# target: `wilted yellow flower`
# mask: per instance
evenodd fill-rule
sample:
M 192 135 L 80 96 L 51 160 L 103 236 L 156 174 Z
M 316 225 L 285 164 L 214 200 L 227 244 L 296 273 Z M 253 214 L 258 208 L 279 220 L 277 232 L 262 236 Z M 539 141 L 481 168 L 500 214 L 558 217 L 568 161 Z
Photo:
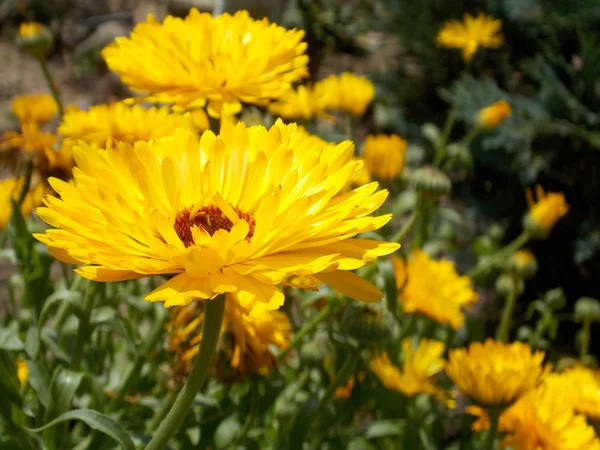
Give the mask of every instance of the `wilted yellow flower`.
M 53 97 L 47 94 L 33 94 L 35 95 L 17 96 L 12 102 L 12 112 L 21 124 L 32 122 L 39 124 L 49 121 L 58 114 L 58 107 Z
M 319 83 L 314 86 L 299 86 L 295 89 L 291 89 L 287 91 L 274 102 L 269 105 L 269 112 L 274 115 L 286 119 L 303 119 L 307 120 L 316 117 L 330 118 L 324 111 L 328 106 L 328 97 L 322 89 L 318 89 Z
M 27 365 L 25 360 L 21 358 L 20 358 L 16 360 L 17 368 L 17 374 L 19 381 L 22 387 L 27 381 L 28 379 L 28 370 Z
M 403 359 L 401 368 L 396 367 L 390 360 L 387 352 L 374 357 L 370 363 L 370 369 L 387 388 L 401 392 L 405 395 L 411 397 L 421 393 L 426 393 L 445 403 L 449 406 L 453 406 L 454 402 L 449 394 L 437 386 L 434 376 L 443 370 L 446 361 L 442 358 L 445 348 L 444 343 L 438 341 L 425 339 L 420 341 L 418 347 L 414 350 L 410 337 L 402 342 L 403 351 L 402 355 Z
M 0 230 L 4 229 L 8 223 L 12 215 L 12 200 L 17 200 L 22 190 L 24 178 L 7 178 L 0 181 Z M 42 203 L 42 198 L 46 193 L 44 185 L 40 182 L 28 192 L 21 206 L 22 215 L 26 218 L 31 215 L 33 209 Z
M 452 20 L 445 23 L 438 34 L 437 39 L 438 45 L 449 48 L 453 48 L 462 49 L 462 54 L 464 62 L 469 62 L 479 47 L 490 48 L 497 48 L 502 45 L 503 39 L 500 30 L 503 22 L 481 13 L 476 17 L 466 13 L 463 17 L 464 21 Z
M 129 106 L 121 102 L 119 103 L 99 105 L 90 107 L 88 111 L 78 110 L 73 110 L 66 112 L 58 129 L 60 134 L 65 138 L 71 140 L 71 146 L 79 140 L 105 147 L 108 138 L 128 143 L 132 145 L 137 141 L 147 141 L 172 134 L 178 128 L 186 128 L 192 131 L 196 128 L 192 119 L 183 115 L 171 112 L 168 107 L 146 109 L 138 105 Z
M 404 167 L 406 155 L 406 141 L 397 135 L 368 135 L 365 140 L 364 153 L 364 157 L 367 169 L 372 176 L 383 180 L 393 180 L 401 173 Z
M 118 74 L 123 82 L 135 90 L 146 94 L 143 99 L 148 101 L 175 104 L 185 108 L 203 107 L 208 101 L 208 111 L 212 116 L 233 115 L 241 110 L 241 102 L 263 105 L 289 90 L 293 82 L 307 75 L 308 57 L 304 54 L 307 46 L 302 40 L 305 33 L 301 30 L 288 30 L 275 24 L 270 24 L 266 18 L 259 21 L 252 20 L 247 11 L 239 11 L 233 15 L 224 14 L 217 17 L 192 9 L 185 19 L 168 16 L 161 25 L 150 15 L 145 23 L 137 24 L 129 37 L 119 37 L 101 52 L 110 69 Z
M 116 148 L 98 149 L 83 143 L 73 149 L 78 169 L 74 173 L 74 185 L 50 178 L 50 183 L 62 198 L 46 197 L 47 208 L 38 208 L 38 216 L 56 228 L 34 236 L 49 247 L 50 252 L 61 261 L 86 265 L 76 270 L 81 276 L 96 281 L 118 281 L 160 274 L 176 275 L 148 295 L 145 299 L 166 301 L 166 306 L 189 304 L 194 298 L 207 299 L 229 291 L 245 309 L 256 315 L 267 309 L 277 309 L 285 299 L 276 286 L 293 274 L 312 275 L 346 295 L 362 301 L 379 301 L 383 293 L 351 271 L 375 261 L 378 256 L 388 254 L 399 248 L 398 244 L 353 238 L 359 234 L 380 228 L 390 220 L 391 216 L 369 217 L 384 202 L 389 192 L 377 190 L 377 183 L 371 183 L 355 190 L 341 193 L 359 169 L 359 164 L 352 160 L 354 146 L 348 141 L 337 145 L 333 152 L 303 135 L 295 125 L 284 125 L 279 121 L 269 129 L 224 122 L 219 137 L 208 131 L 199 139 L 187 130 L 178 130 L 171 136 L 134 144 L 118 143 Z
M 327 108 L 343 111 L 358 116 L 363 115 L 369 106 L 375 95 L 375 89 L 373 83 L 366 77 L 347 72 L 337 75 L 331 75 L 315 84 L 315 90 L 318 94 L 319 98 L 326 98 Z
M 399 292 L 399 299 L 405 313 L 417 313 L 425 315 L 440 323 L 447 323 L 455 329 L 459 328 L 463 325 L 464 319 L 463 308 L 468 307 L 478 300 L 478 296 L 471 286 L 471 278 L 458 275 L 452 262 L 448 260 L 432 260 L 428 254 L 418 249 L 413 251 L 410 257 L 405 261 L 399 258 L 391 258 L 396 275 L 396 281 Z
M 526 344 L 518 342 L 508 344 L 487 339 L 484 343 L 472 343 L 469 347 L 450 351 L 446 372 L 461 392 L 471 399 L 476 404 L 487 407 L 504 407 L 509 405 L 526 392 L 536 387 L 545 372 L 542 364 L 545 354 L 540 351 L 532 352 L 531 348 Z
M 241 381 L 250 373 L 259 373 L 264 375 L 278 367 L 277 355 L 271 348 L 282 350 L 288 346 L 292 332 L 292 327 L 286 315 L 278 311 L 268 311 L 255 319 L 247 317 L 234 299 L 230 298 L 226 303 L 221 337 L 218 347 L 218 357 L 223 359 L 228 370 L 217 369 L 217 374 L 221 379 Z M 172 310 L 171 320 L 167 325 L 169 335 L 166 345 L 167 349 L 173 352 L 175 361 L 173 369 L 178 379 L 185 380 L 189 375 L 202 338 L 202 325 L 204 318 L 201 302 L 194 302 L 186 306 L 178 307 Z
M 485 129 L 492 129 L 496 127 L 512 114 L 511 106 L 504 100 L 500 100 L 487 107 L 480 110 L 478 114 L 478 124 Z
M 539 238 L 545 238 L 559 219 L 563 217 L 569 210 L 570 206 L 566 203 L 564 194 L 552 192 L 546 193 L 540 185 L 536 185 L 535 189 L 537 201 L 534 200 L 534 196 L 531 190 L 527 189 L 526 194 L 529 207 L 529 211 L 524 220 L 526 228 L 532 236 Z

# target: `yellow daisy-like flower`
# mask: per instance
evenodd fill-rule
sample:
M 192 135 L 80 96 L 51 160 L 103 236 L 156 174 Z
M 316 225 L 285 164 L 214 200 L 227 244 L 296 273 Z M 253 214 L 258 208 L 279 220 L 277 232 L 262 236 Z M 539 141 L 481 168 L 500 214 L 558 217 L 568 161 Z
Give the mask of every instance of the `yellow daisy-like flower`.
M 8 178 L 0 181 L 0 230 L 4 229 L 8 223 L 12 215 L 12 200 L 18 200 L 24 182 L 23 178 Z M 34 208 L 40 205 L 43 197 L 47 192 L 43 184 L 39 183 L 28 192 L 21 206 L 21 213 L 26 218 L 30 216 Z
M 406 158 L 406 149 L 407 145 L 406 141 L 397 135 L 368 135 L 365 140 L 364 155 L 368 172 L 375 177 L 384 180 L 394 180 L 403 170 Z
M 51 148 L 58 142 L 58 137 L 54 134 L 42 131 L 37 123 L 30 122 L 21 124 L 21 132 L 9 131 L 4 132 L 0 144 L 0 151 L 4 151 L 17 149 L 21 149 L 29 153 L 37 153 L 42 152 L 47 148 Z
M 370 362 L 370 369 L 386 388 L 401 392 L 405 395 L 411 397 L 421 393 L 428 394 L 452 407 L 454 402 L 449 393 L 439 388 L 436 383 L 434 377 L 444 369 L 445 361 L 442 356 L 445 349 L 444 343 L 438 341 L 425 339 L 420 341 L 418 347 L 414 350 L 410 337 L 402 342 L 403 354 L 402 368 L 396 367 L 390 360 L 388 354 L 384 353 L 377 356 Z
M 145 23 L 137 24 L 129 37 L 119 37 L 101 52 L 110 70 L 116 72 L 123 82 L 135 90 L 147 94 L 143 100 L 155 102 L 176 104 L 184 108 L 203 107 L 208 101 L 208 113 L 215 117 L 232 115 L 241 111 L 241 102 L 264 105 L 288 91 L 292 83 L 307 75 L 306 43 L 302 42 L 304 30 L 288 30 L 265 19 L 258 21 L 251 19 L 247 11 L 239 11 L 233 15 L 224 14 L 217 17 L 192 9 L 185 19 L 168 16 L 161 25 L 150 15 Z
M 290 89 L 282 95 L 274 102 L 269 105 L 269 112 L 274 115 L 286 119 L 301 119 L 308 120 L 317 117 L 329 118 L 330 116 L 325 113 L 325 109 L 328 107 L 328 97 L 322 89 L 319 89 L 319 82 L 313 86 L 298 86 L 297 89 Z
M 58 113 L 58 107 L 53 97 L 47 94 L 33 94 L 35 95 L 17 96 L 12 103 L 12 112 L 21 124 L 33 122 L 39 124 L 44 123 L 55 117 Z
M 572 407 L 577 413 L 581 413 L 597 422 L 600 422 L 600 374 L 592 369 L 582 366 L 578 366 L 566 370 L 560 373 L 554 373 L 547 376 L 544 383 L 549 389 L 560 395 L 561 392 L 569 392 L 568 398 L 572 403 Z
M 79 139 L 91 144 L 97 144 L 104 147 L 108 139 L 125 142 L 132 145 L 137 141 L 147 141 L 172 134 L 177 128 L 186 128 L 192 131 L 195 129 L 194 121 L 189 117 L 171 112 L 168 107 L 146 109 L 138 105 L 129 106 L 121 102 L 119 103 L 91 106 L 88 111 L 78 110 L 71 110 L 65 114 L 58 130 L 63 137 L 70 140 L 73 146 Z
M 478 114 L 478 123 L 481 127 L 489 130 L 495 128 L 511 115 L 512 109 L 510 105 L 504 100 L 500 100 L 487 107 L 480 110 Z
M 543 362 L 544 353 L 540 351 L 533 352 L 527 344 L 517 342 L 509 344 L 488 339 L 483 343 L 472 343 L 469 347 L 450 351 L 446 372 L 461 392 L 471 399 L 474 403 L 486 407 L 504 407 L 509 405 L 526 392 L 536 387 L 544 374 Z
M 455 329 L 462 327 L 464 320 L 463 308 L 468 307 L 478 300 L 478 296 L 471 286 L 471 278 L 458 275 L 452 262 L 448 260 L 432 260 L 428 254 L 420 250 L 414 250 L 408 260 L 404 261 L 399 258 L 393 258 L 392 261 L 396 275 L 396 281 L 399 292 L 399 300 L 405 313 L 417 313 L 425 315 L 438 322 L 448 324 Z
M 549 233 L 559 219 L 563 217 L 569 210 L 570 206 L 566 203 L 564 194 L 551 192 L 546 193 L 540 185 L 537 185 L 535 190 L 537 201 L 534 200 L 534 196 L 530 188 L 526 192 L 527 199 L 529 206 L 529 211 L 524 220 L 524 225 L 526 229 L 533 237 L 540 238 L 545 238 Z
M 27 381 L 28 379 L 28 370 L 27 365 L 25 360 L 21 358 L 20 358 L 16 360 L 17 368 L 17 374 L 19 381 L 22 387 Z
M 359 76 L 354 73 L 346 72 L 338 75 L 332 75 L 318 82 L 314 90 L 321 93 L 319 97 L 326 98 L 327 108 L 343 111 L 358 116 L 363 115 L 366 111 L 374 97 L 375 93 L 375 89 L 373 84 L 366 76 Z
M 44 28 L 42 24 L 35 22 L 25 22 L 20 24 L 19 29 L 19 36 L 22 38 L 33 38 L 37 36 L 41 33 Z
M 465 14 L 463 22 L 456 20 L 452 20 L 445 23 L 438 34 L 437 39 L 438 45 L 448 48 L 456 48 L 462 50 L 462 57 L 465 62 L 469 62 L 479 47 L 490 48 L 497 48 L 501 46 L 503 42 L 503 38 L 500 32 L 503 22 L 481 13 L 476 18 L 469 14 Z
M 223 359 L 229 370 L 217 369 L 218 378 L 230 381 L 242 381 L 249 373 L 259 373 L 264 375 L 278 367 L 278 359 L 272 348 L 283 350 L 288 346 L 292 332 L 292 326 L 285 314 L 278 311 L 268 311 L 254 319 L 245 316 L 241 307 L 231 298 L 227 300 L 222 327 L 222 334 L 218 348 L 218 356 Z M 169 336 L 166 345 L 167 349 L 173 352 L 176 361 L 173 367 L 174 373 L 179 380 L 186 380 L 191 371 L 202 337 L 202 325 L 204 318 L 201 302 L 194 302 L 186 306 L 173 308 L 171 321 L 167 325 Z
M 150 301 L 164 300 L 167 306 L 189 304 L 194 298 L 207 299 L 229 291 L 245 309 L 256 315 L 267 309 L 277 309 L 283 302 L 283 294 L 275 287 L 291 275 L 312 275 L 346 295 L 362 301 L 380 301 L 382 292 L 351 271 L 399 248 L 398 244 L 372 240 L 356 239 L 356 235 L 382 227 L 391 219 L 390 215 L 369 217 L 384 202 L 389 192 L 377 190 L 377 183 L 371 183 L 355 190 L 341 193 L 360 167 L 353 159 L 353 144 L 348 141 L 337 145 L 333 152 L 303 134 L 295 125 L 284 125 L 279 121 L 269 129 L 225 122 L 218 137 L 208 130 L 199 139 L 187 130 L 179 130 L 172 136 L 134 144 L 118 143 L 116 148 L 98 149 L 83 143 L 73 150 L 78 169 L 74 171 L 74 185 L 50 178 L 50 183 L 62 198 L 46 197 L 47 208 L 38 208 L 38 216 L 56 228 L 34 236 L 47 245 L 54 256 L 65 262 L 86 265 L 76 270 L 81 276 L 96 281 L 117 281 L 168 273 L 175 276 L 145 297 Z

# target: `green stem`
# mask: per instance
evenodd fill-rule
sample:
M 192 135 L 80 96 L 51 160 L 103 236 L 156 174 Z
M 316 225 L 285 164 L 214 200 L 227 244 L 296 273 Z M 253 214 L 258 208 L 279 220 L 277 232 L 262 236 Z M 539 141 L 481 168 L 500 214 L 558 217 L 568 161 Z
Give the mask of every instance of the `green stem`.
M 108 411 L 111 412 L 119 408 L 124 398 L 138 380 L 141 373 L 142 365 L 148 360 L 148 356 L 163 335 L 164 331 L 164 325 L 170 316 L 166 308 L 162 307 L 159 310 L 158 315 L 141 351 L 138 354 L 133 364 L 127 374 L 124 381 L 119 390 L 108 406 Z
M 291 349 L 295 348 L 302 342 L 303 338 L 314 330 L 318 325 L 322 321 L 330 314 L 331 310 L 331 306 L 327 305 L 316 315 L 312 319 L 312 320 L 308 323 L 295 334 L 293 338 L 288 347 L 281 351 L 278 357 L 279 362 L 283 360 Z
M 83 352 L 85 344 L 88 338 L 89 330 L 89 324 L 91 315 L 94 305 L 96 285 L 89 281 L 83 303 L 83 311 L 79 321 L 78 331 L 76 337 L 75 346 L 72 354 L 69 368 L 74 371 L 80 371 L 83 356 Z
M 155 415 L 149 423 L 147 430 L 150 432 L 157 429 L 160 424 L 171 408 L 174 399 L 172 393 L 168 392 L 163 398 L 159 405 L 158 410 Z
M 428 238 L 429 227 L 433 214 L 433 209 L 435 208 L 435 204 L 427 204 L 426 205 L 424 201 L 420 207 L 419 216 L 420 221 L 418 231 L 415 238 L 412 243 L 412 248 L 420 248 L 424 245 Z
M 247 417 L 243 427 L 239 434 L 225 447 L 228 448 L 236 448 L 236 445 L 244 439 L 253 422 L 255 417 L 258 415 L 260 403 L 260 397 L 259 392 L 258 383 L 256 378 L 252 377 L 251 380 L 251 406 L 250 412 Z
M 484 450 L 496 450 L 496 438 L 498 433 L 500 414 L 502 412 L 494 409 L 490 409 L 488 412 L 490 423 L 490 428 L 489 428 L 484 448 Z
M 221 294 L 212 300 L 204 301 L 205 311 L 204 324 L 202 334 L 202 339 L 199 345 L 199 352 L 196 358 L 190 375 L 173 406 L 144 450 L 164 450 L 172 436 L 180 426 L 188 412 L 207 375 L 212 358 L 215 352 L 221 329 L 225 306 L 225 294 Z
M 516 303 L 517 295 L 515 283 L 513 282 L 512 288 L 508 295 L 506 296 L 502 315 L 500 324 L 497 331 L 496 336 L 496 340 L 501 341 L 507 342 L 509 338 L 509 334 L 511 326 L 512 317 Z
M 461 144 L 466 147 L 477 137 L 480 132 L 480 128 L 478 126 L 474 126 L 461 141 Z
M 439 167 L 443 161 L 446 155 L 447 151 L 447 143 L 456 120 L 456 114 L 454 110 L 451 110 L 447 117 L 444 125 L 440 142 L 436 149 L 434 164 L 435 167 Z
M 530 240 L 530 235 L 525 231 L 524 231 L 511 242 L 501 249 L 488 257 L 488 261 L 491 260 L 494 264 L 503 262 L 503 259 L 509 256 L 518 250 L 526 244 Z M 489 266 L 485 266 L 478 264 L 469 270 L 466 275 L 472 278 L 477 276 Z
M 346 382 L 354 370 L 357 363 L 360 358 L 360 351 L 357 349 L 352 349 L 349 356 L 340 369 L 336 377 L 328 387 L 320 402 L 320 408 L 323 409 L 330 402 L 338 388 Z
M 54 99 L 57 104 L 60 117 L 62 118 L 64 111 L 62 102 L 60 96 L 56 87 L 49 72 L 47 65 L 46 58 L 42 56 L 39 60 L 42 71 L 51 91 L 52 95 Z
M 350 114 L 346 114 L 344 120 L 344 133 L 345 139 L 353 141 L 353 116 Z
M 33 169 L 33 163 L 30 158 L 27 162 L 25 172 L 24 181 L 19 196 L 17 200 L 17 204 L 20 208 L 22 205 L 30 188 L 31 181 Z
M 591 335 L 591 324 L 592 322 L 588 319 L 584 319 L 583 323 L 582 332 L 582 340 L 580 350 L 580 359 L 582 360 L 588 355 L 589 351 L 589 347 Z
M 420 207 L 416 205 L 411 214 L 403 226 L 394 236 L 391 241 L 393 242 L 397 242 L 401 243 L 409 232 L 410 232 L 416 223 L 419 217 Z

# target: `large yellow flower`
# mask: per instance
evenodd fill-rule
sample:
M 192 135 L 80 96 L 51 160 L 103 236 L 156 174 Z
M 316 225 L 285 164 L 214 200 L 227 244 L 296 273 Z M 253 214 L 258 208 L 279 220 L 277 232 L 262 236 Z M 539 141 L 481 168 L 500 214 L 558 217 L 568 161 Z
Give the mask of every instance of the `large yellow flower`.
M 330 118 L 324 111 L 328 106 L 328 97 L 324 91 L 319 88 L 319 82 L 313 86 L 299 86 L 295 89 L 291 89 L 286 92 L 275 101 L 269 105 L 269 113 L 285 119 L 301 119 L 308 120 L 317 117 Z
M 464 21 L 452 20 L 445 23 L 438 34 L 437 39 L 438 45 L 449 48 L 454 48 L 461 49 L 464 62 L 469 62 L 479 47 L 492 48 L 497 48 L 502 45 L 503 39 L 500 30 L 503 22 L 481 13 L 476 17 L 466 13 L 464 16 Z
M 364 157 L 367 169 L 372 176 L 384 180 L 393 180 L 401 173 L 404 167 L 406 156 L 406 149 L 407 145 L 406 141 L 397 135 L 368 135 L 365 140 L 364 153 Z
M 10 220 L 12 213 L 12 200 L 18 200 L 23 184 L 23 178 L 7 178 L 0 181 L 0 230 L 4 229 Z M 42 197 L 48 192 L 43 184 L 38 182 L 26 195 L 21 207 L 22 215 L 26 218 L 32 213 L 33 209 L 42 203 Z
M 445 349 L 444 343 L 437 341 L 425 339 L 420 341 L 418 347 L 414 350 L 410 337 L 402 342 L 403 354 L 402 368 L 396 367 L 390 360 L 388 354 L 384 353 L 377 356 L 370 362 L 370 369 L 387 388 L 401 392 L 405 395 L 411 397 L 421 393 L 426 393 L 451 406 L 455 403 L 449 394 L 438 387 L 434 379 L 435 375 L 443 370 L 445 362 L 442 356 Z
M 339 75 L 332 75 L 318 82 L 315 87 L 315 91 L 320 93 L 319 98 L 326 98 L 327 108 L 343 111 L 358 116 L 363 115 L 369 106 L 375 95 L 375 89 L 373 84 L 368 78 L 348 72 L 345 72 Z
M 549 389 L 555 391 L 559 396 L 561 392 L 569 392 L 568 398 L 572 403 L 572 407 L 576 412 L 584 414 L 595 421 L 600 423 L 600 374 L 592 369 L 582 366 L 577 366 L 558 373 L 554 373 L 547 376 L 544 383 Z
M 324 146 L 307 139 L 295 125 L 286 126 L 279 122 L 269 129 L 225 122 L 218 137 L 207 130 L 199 140 L 187 130 L 178 130 L 173 136 L 134 144 L 119 143 L 116 148 L 99 149 L 83 144 L 73 150 L 78 169 L 74 171 L 74 185 L 50 178 L 50 183 L 62 198 L 46 197 L 47 208 L 38 208 L 38 216 L 56 228 L 36 235 L 60 261 L 86 265 L 76 270 L 83 277 L 98 281 L 116 281 L 169 273 L 175 276 L 145 297 L 149 300 L 165 300 L 167 306 L 189 304 L 194 298 L 207 299 L 226 292 L 232 293 L 243 307 L 257 315 L 266 309 L 277 309 L 283 302 L 283 294 L 275 287 L 291 275 L 312 275 L 346 295 L 362 301 L 379 301 L 383 294 L 351 271 L 399 248 L 398 244 L 358 239 L 355 235 L 380 228 L 390 220 L 390 215 L 369 217 L 385 201 L 388 191 L 377 191 L 377 183 L 371 183 L 355 190 L 342 193 L 361 165 L 352 160 L 353 146 L 349 141 L 337 145 L 334 152 L 324 151 Z
M 118 74 L 123 82 L 135 90 L 146 94 L 145 100 L 164 103 L 173 103 L 185 108 L 203 107 L 208 101 L 208 111 L 212 116 L 231 115 L 240 112 L 242 102 L 263 105 L 290 89 L 291 83 L 307 75 L 308 57 L 304 54 L 307 46 L 302 40 L 305 33 L 301 30 L 288 30 L 265 19 L 258 21 L 252 20 L 247 11 L 240 11 L 232 15 L 224 14 L 217 17 L 192 9 L 185 19 L 168 16 L 161 25 L 151 16 L 143 23 L 137 25 L 129 37 L 118 38 L 101 52 L 110 69 Z
M 35 95 L 17 96 L 12 103 L 12 112 L 21 124 L 33 122 L 39 124 L 44 123 L 55 117 L 58 113 L 58 107 L 53 97 L 47 94 L 33 94 Z
M 147 141 L 172 134 L 177 128 L 187 128 L 194 131 L 194 123 L 192 119 L 183 115 L 171 112 L 168 107 L 146 109 L 138 105 L 130 106 L 120 103 L 91 106 L 88 111 L 78 110 L 67 111 L 59 127 L 59 133 L 65 138 L 71 140 L 72 146 L 78 140 L 82 140 L 90 144 L 94 143 L 104 147 L 109 138 L 119 141 L 126 142 L 132 145 L 137 141 Z
M 536 387 L 544 373 L 543 363 L 544 353 L 539 351 L 533 352 L 527 344 L 517 342 L 509 344 L 488 339 L 483 343 L 473 343 L 467 348 L 450 351 L 446 372 L 461 392 L 471 399 L 474 403 L 487 407 L 504 407 L 509 405 L 526 392 Z
M 455 329 L 462 327 L 464 320 L 463 308 L 468 307 L 478 300 L 478 296 L 471 286 L 471 281 L 469 277 L 458 275 L 452 262 L 448 260 L 433 261 L 426 252 L 415 249 L 406 261 L 396 258 L 392 259 L 396 275 L 396 281 L 399 292 L 399 299 L 405 313 L 419 313 L 427 316 L 440 323 L 447 323 Z
M 537 185 L 535 190 L 537 198 L 535 202 L 531 189 L 526 190 L 527 199 L 529 206 L 529 212 L 525 217 L 525 228 L 535 237 L 543 238 L 547 236 L 558 220 L 564 216 L 569 210 L 569 205 L 566 203 L 564 194 L 551 192 L 545 193 L 541 186 Z

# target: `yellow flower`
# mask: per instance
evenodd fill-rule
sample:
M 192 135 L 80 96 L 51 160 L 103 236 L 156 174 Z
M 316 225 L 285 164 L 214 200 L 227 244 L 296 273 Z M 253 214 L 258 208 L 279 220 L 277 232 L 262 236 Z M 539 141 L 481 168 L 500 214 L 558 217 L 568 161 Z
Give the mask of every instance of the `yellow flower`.
M 517 266 L 522 267 L 524 267 L 534 262 L 535 262 L 535 256 L 528 250 L 520 250 L 516 252 L 515 252 L 512 257 L 514 260 Z
M 279 121 L 269 129 L 259 126 L 247 128 L 242 122 L 235 125 L 225 121 L 218 137 L 208 130 L 199 139 L 187 130 L 178 130 L 171 136 L 134 144 L 118 143 L 116 148 L 98 149 L 83 143 L 73 149 L 78 169 L 74 173 L 74 185 L 50 178 L 50 183 L 62 199 L 46 197 L 47 208 L 38 208 L 38 216 L 56 228 L 34 236 L 48 246 L 53 255 L 62 261 L 86 265 L 76 270 L 81 276 L 96 281 L 117 281 L 163 274 L 175 275 L 145 297 L 152 301 L 166 301 L 166 306 L 189 304 L 194 298 L 207 299 L 229 291 L 245 309 L 257 315 L 266 309 L 277 309 L 285 299 L 276 286 L 291 275 L 312 275 L 345 295 L 364 301 L 380 301 L 382 292 L 351 271 L 398 249 L 399 244 L 355 238 L 358 234 L 378 229 L 390 220 L 390 215 L 369 217 L 384 202 L 389 192 L 377 190 L 377 183 L 371 183 L 355 190 L 341 193 L 360 168 L 353 159 L 353 144 L 347 140 L 330 151 L 293 125 L 284 125 Z
M 406 141 L 399 136 L 395 135 L 368 135 L 365 140 L 364 155 L 367 169 L 372 176 L 384 180 L 393 180 L 401 173 L 404 167 L 406 155 Z
M 373 99 L 375 94 L 375 89 L 373 84 L 366 76 L 359 76 L 353 73 L 345 72 L 339 75 L 332 75 L 318 82 L 315 86 L 315 90 L 319 98 L 325 98 L 327 109 L 333 109 L 343 111 L 358 116 L 363 115 Z
M 308 120 L 317 117 L 330 118 L 324 111 L 328 106 L 327 97 L 322 90 L 317 89 L 318 83 L 314 86 L 298 86 L 297 89 L 291 89 L 287 91 L 274 102 L 269 105 L 269 112 L 274 115 L 286 119 L 303 119 Z
M 222 334 L 218 348 L 219 358 L 223 358 L 228 370 L 221 369 L 216 371 L 220 379 L 232 381 L 242 381 L 249 373 L 258 373 L 265 375 L 278 367 L 278 359 L 272 348 L 283 350 L 289 345 L 292 327 L 286 315 L 278 311 L 268 311 L 255 319 L 246 317 L 240 305 L 236 304 L 235 299 L 229 298 L 227 302 L 222 327 Z M 186 306 L 173 308 L 170 322 L 166 325 L 170 335 L 165 346 L 172 352 L 176 361 L 173 367 L 177 379 L 184 380 L 189 376 L 202 338 L 202 325 L 204 318 L 201 302 L 194 302 Z
M 536 387 L 545 372 L 542 364 L 544 357 L 544 353 L 539 351 L 533 352 L 527 344 L 517 342 L 509 344 L 488 339 L 483 343 L 472 343 L 469 347 L 450 351 L 446 372 L 461 392 L 471 399 L 474 403 L 486 407 L 504 407 L 509 405 L 526 392 Z
M 503 22 L 481 13 L 476 17 L 466 13 L 464 16 L 464 21 L 452 20 L 445 23 L 438 34 L 437 39 L 438 45 L 448 48 L 453 48 L 462 49 L 462 54 L 464 62 L 469 62 L 479 47 L 490 48 L 497 48 L 501 46 L 503 41 L 502 35 L 499 33 Z
M 35 95 L 17 96 L 12 103 L 12 111 L 21 124 L 32 122 L 39 124 L 44 123 L 55 117 L 58 113 L 58 107 L 53 97 L 47 94 L 33 94 Z
M 290 89 L 292 83 L 307 75 L 308 57 L 304 54 L 307 46 L 302 40 L 305 33 L 301 30 L 288 30 L 265 19 L 258 21 L 252 20 L 247 11 L 239 11 L 233 15 L 224 14 L 217 17 L 192 9 L 185 19 L 168 16 L 161 25 L 151 16 L 143 23 L 138 24 L 129 37 L 119 37 L 101 52 L 109 68 L 118 74 L 123 82 L 136 91 L 148 94 L 142 98 L 148 101 L 175 104 L 185 108 L 203 107 L 208 101 L 208 111 L 212 116 L 233 115 L 241 110 L 241 102 L 263 105 Z
M 43 25 L 39 23 L 35 22 L 25 22 L 20 24 L 19 29 L 19 36 L 22 38 L 31 38 L 36 36 L 40 34 L 43 29 Z
M 21 132 L 9 131 L 4 132 L 0 144 L 0 151 L 4 151 L 17 149 L 21 149 L 29 153 L 43 153 L 44 149 L 53 147 L 58 140 L 57 136 L 51 133 L 42 131 L 37 123 L 30 122 L 21 124 Z
M 500 100 L 487 107 L 480 110 L 478 114 L 478 124 L 485 129 L 491 129 L 495 128 L 511 115 L 512 111 L 511 106 L 504 100 Z
M 595 421 L 600 421 L 600 375 L 591 369 L 583 366 L 579 366 L 565 370 L 560 373 L 555 373 L 548 375 L 545 381 L 546 386 L 558 395 L 568 391 L 567 399 L 572 402 L 572 408 L 578 413 L 584 414 Z
M 406 314 L 419 313 L 425 315 L 438 322 L 448 324 L 455 329 L 462 327 L 464 320 L 464 315 L 462 309 L 468 307 L 478 300 L 478 294 L 472 290 L 470 277 L 458 275 L 452 262 L 448 260 L 432 260 L 427 253 L 415 249 L 407 261 L 397 258 L 392 259 L 396 276 L 396 281 L 399 292 L 399 299 Z
M 405 395 L 411 397 L 421 393 L 428 394 L 452 407 L 454 406 L 454 402 L 449 393 L 444 391 L 437 386 L 434 376 L 443 370 L 445 362 L 442 356 L 445 349 L 444 343 L 438 341 L 425 339 L 421 340 L 417 348 L 413 349 L 411 338 L 402 341 L 403 354 L 402 368 L 396 367 L 390 360 L 388 354 L 384 353 L 377 356 L 370 362 L 370 369 L 386 388 L 401 392 Z
M 352 186 L 358 187 L 367 184 L 371 182 L 371 177 L 369 172 L 366 167 L 364 158 L 355 158 L 355 160 L 360 162 L 362 165 L 352 182 Z
M 28 370 L 27 365 L 25 360 L 21 358 L 20 358 L 16 360 L 17 368 L 17 374 L 19 381 L 22 387 L 27 381 L 28 379 Z
M 564 194 L 551 192 L 545 193 L 541 186 L 537 185 L 535 189 L 537 200 L 536 202 L 532 192 L 529 188 L 526 192 L 527 199 L 529 206 L 529 212 L 525 218 L 525 228 L 529 231 L 532 236 L 539 238 L 545 238 L 559 219 L 563 217 L 569 210 L 569 205 L 566 203 Z
M 147 141 L 172 134 L 178 128 L 187 128 L 191 130 L 195 129 L 194 123 L 192 119 L 183 115 L 171 112 L 168 107 L 146 109 L 138 105 L 130 106 L 120 103 L 92 106 L 88 111 L 78 110 L 67 111 L 59 127 L 59 133 L 73 145 L 79 140 L 105 147 L 108 138 L 128 143 L 132 145 L 137 141 Z
M 52 35 L 47 27 L 39 23 L 33 22 L 20 23 L 18 36 L 16 40 L 17 45 L 24 51 L 37 58 L 43 58 L 52 45 Z
M 18 200 L 23 184 L 23 178 L 8 178 L 0 181 L 0 230 L 4 229 L 8 223 L 12 215 L 12 200 Z M 28 192 L 21 206 L 22 215 L 26 218 L 30 216 L 34 208 L 38 206 L 42 203 L 42 197 L 47 193 L 43 184 L 39 183 Z

